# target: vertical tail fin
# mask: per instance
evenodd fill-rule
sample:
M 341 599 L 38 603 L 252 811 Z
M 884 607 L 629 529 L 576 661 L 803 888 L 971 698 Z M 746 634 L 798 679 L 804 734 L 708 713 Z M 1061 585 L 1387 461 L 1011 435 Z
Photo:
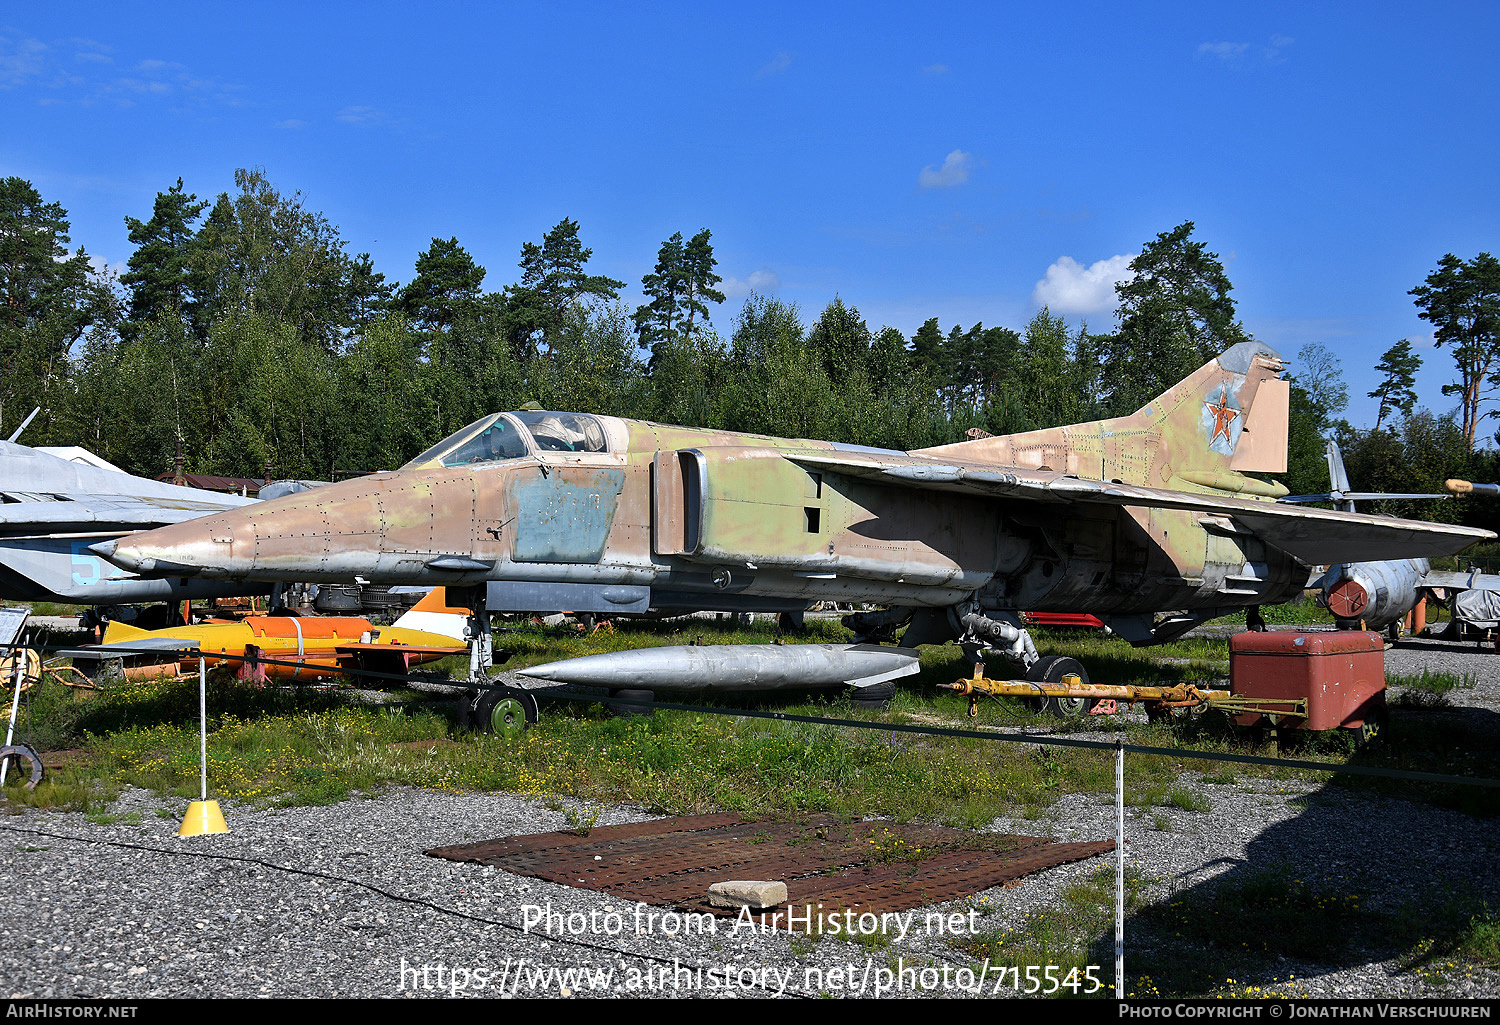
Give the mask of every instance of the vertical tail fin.
M 1290 385 L 1282 378 L 1283 360 L 1273 349 L 1255 342 L 1242 342 L 1234 346 L 1129 416 L 1002 437 L 986 438 L 921 450 L 921 454 L 958 459 L 974 459 L 1033 469 L 1071 473 L 1086 478 L 1173 489 L 1211 488 L 1229 492 L 1276 497 L 1286 494 L 1285 487 L 1244 476 L 1246 472 L 1282 473 L 1286 471 Z
M 1172 479 L 1213 489 L 1278 497 L 1286 493 L 1284 487 L 1243 476 L 1248 472 L 1283 473 L 1287 467 L 1290 386 L 1282 377 L 1283 359 L 1274 350 L 1253 341 L 1234 346 L 1131 416 L 1116 422 L 1148 431 L 1156 440 L 1154 484 L 1169 486 Z
M 1346 495 L 1351 491 L 1347 472 L 1340 449 L 1336 441 L 1329 439 L 1327 443 L 1326 456 L 1330 482 L 1330 492 Z M 1350 512 L 1356 511 L 1354 499 L 1343 498 L 1335 501 L 1335 508 L 1341 511 Z

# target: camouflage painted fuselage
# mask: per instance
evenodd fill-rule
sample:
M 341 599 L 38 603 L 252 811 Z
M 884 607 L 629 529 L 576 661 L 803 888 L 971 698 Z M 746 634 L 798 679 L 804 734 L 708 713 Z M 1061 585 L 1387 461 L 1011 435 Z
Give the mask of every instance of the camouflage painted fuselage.
M 643 611 L 647 608 L 775 608 L 825 600 L 945 607 L 976 597 L 985 608 L 1078 611 L 1122 615 L 1177 609 L 1229 608 L 1285 600 L 1303 587 L 1312 556 L 1330 545 L 1422 555 L 1465 547 L 1483 533 L 1416 525 L 1392 532 L 1391 521 L 1275 505 L 1282 488 L 1242 473 L 1284 470 L 1287 392 L 1274 352 L 1239 345 L 1130 417 L 907 453 L 566 414 L 505 414 L 483 432 L 505 436 L 481 452 L 477 423 L 400 471 L 382 473 L 130 538 L 111 558 L 144 574 L 289 581 L 490 584 L 491 608 Z M 600 437 L 556 450 L 543 445 L 539 417 L 568 420 Z

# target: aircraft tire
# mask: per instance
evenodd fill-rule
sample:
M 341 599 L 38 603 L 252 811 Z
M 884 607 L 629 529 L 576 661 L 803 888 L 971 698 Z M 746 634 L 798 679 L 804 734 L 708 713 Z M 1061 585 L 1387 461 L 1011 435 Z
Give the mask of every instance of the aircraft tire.
M 852 708 L 862 710 L 883 711 L 889 709 L 891 700 L 895 694 L 895 684 L 892 680 L 882 683 L 856 689 L 850 693 L 850 704 Z
M 1077 675 L 1082 683 L 1087 684 L 1089 680 L 1087 672 L 1078 660 L 1067 656 L 1043 656 L 1027 671 L 1027 679 L 1039 683 L 1058 683 L 1067 675 Z M 1048 697 L 1046 701 L 1046 709 L 1059 718 L 1066 720 L 1081 718 L 1089 712 L 1093 704 L 1092 698 L 1062 698 Z
M 625 701 L 655 701 L 655 694 L 652 690 L 622 688 L 611 691 L 610 696 L 613 700 L 607 701 L 604 706 L 611 716 L 623 717 L 652 714 L 655 710 L 632 704 L 624 704 Z

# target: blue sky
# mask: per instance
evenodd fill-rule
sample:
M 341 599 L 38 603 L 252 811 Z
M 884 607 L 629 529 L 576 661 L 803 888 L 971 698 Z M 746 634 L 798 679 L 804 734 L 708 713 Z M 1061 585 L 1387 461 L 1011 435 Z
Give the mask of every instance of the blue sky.
M 808 322 L 838 294 L 873 327 L 889 324 L 909 335 L 925 320 L 1022 328 L 1042 303 L 1101 329 L 1113 324 L 1111 278 L 1147 240 L 1187 219 L 1227 268 L 1245 327 L 1289 356 L 1316 341 L 1342 359 L 1355 424 L 1374 423 L 1374 363 L 1398 339 L 1414 338 L 1427 362 L 1418 391 L 1435 412 L 1453 407 L 1439 390 L 1455 374 L 1407 295 L 1449 251 L 1465 259 L 1498 249 L 1500 6 L 1489 4 L 910 4 L 58 4 L 0 8 L 0 175 L 24 177 L 71 214 L 74 244 L 115 266 L 130 254 L 123 217 L 148 217 L 154 195 L 181 179 L 202 198 L 232 189 L 236 167 L 261 167 L 283 193 L 299 191 L 390 279 L 404 281 L 431 238 L 455 236 L 488 270 L 487 289 L 516 281 L 520 246 L 570 216 L 595 254 L 591 270 L 625 280 L 632 308 L 664 238 L 710 228 L 729 300 L 713 317 L 725 335 L 750 287 L 798 304 Z

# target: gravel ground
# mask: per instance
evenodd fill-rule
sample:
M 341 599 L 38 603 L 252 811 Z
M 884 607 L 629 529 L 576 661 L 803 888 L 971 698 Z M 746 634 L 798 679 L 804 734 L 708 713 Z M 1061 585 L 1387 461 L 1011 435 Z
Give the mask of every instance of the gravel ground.
M 325 807 L 270 810 L 226 806 L 232 834 L 181 840 L 174 836 L 182 805 L 137 790 L 123 794 L 108 817 L 32 810 L 0 821 L 0 868 L 9 882 L 0 932 L 0 991 L 10 997 L 387 997 L 467 995 L 670 996 L 875 995 L 876 984 L 900 985 L 897 995 L 968 996 L 974 988 L 1013 996 L 1008 977 L 975 979 L 976 965 L 925 929 L 922 911 L 904 940 L 873 947 L 828 937 L 819 942 L 719 925 L 714 935 L 672 935 L 643 908 L 599 894 L 427 857 L 426 848 L 504 835 L 568 828 L 564 812 L 511 794 L 451 794 L 398 788 L 378 798 Z M 1500 824 L 1441 809 L 1321 787 L 1246 779 L 1233 783 L 1191 783 L 1212 810 L 1126 809 L 1127 860 L 1149 881 L 1148 898 L 1167 901 L 1266 867 L 1283 867 L 1302 879 L 1356 880 L 1377 902 L 1400 903 L 1413 882 L 1500 893 Z M 1370 953 L 1346 951 L 1313 963 L 1285 962 L 1273 979 L 1247 980 L 1283 995 L 1315 997 L 1500 997 L 1500 972 L 1432 964 L 1409 970 Z M 1413 713 L 1494 717 L 1500 709 L 1500 677 L 1490 667 L 1496 655 L 1465 646 L 1416 640 L 1387 654 L 1388 673 L 1443 671 L 1476 676 L 1478 686 L 1452 694 L 1453 710 Z M 1056 903 L 1063 888 L 1113 863 L 1109 857 L 1061 867 L 943 909 L 962 913 L 978 906 L 980 928 L 1014 927 Z M 1116 819 L 1112 802 L 1079 795 L 1062 798 L 1041 820 L 996 820 L 996 829 L 1068 840 L 1109 839 Z M 550 936 L 522 929 L 526 905 L 594 917 Z M 600 825 L 647 819 L 637 808 L 604 808 Z M 1138 931 L 1127 937 L 1127 970 L 1134 949 L 1173 941 Z M 1113 981 L 1112 950 L 1099 951 L 1101 981 Z

